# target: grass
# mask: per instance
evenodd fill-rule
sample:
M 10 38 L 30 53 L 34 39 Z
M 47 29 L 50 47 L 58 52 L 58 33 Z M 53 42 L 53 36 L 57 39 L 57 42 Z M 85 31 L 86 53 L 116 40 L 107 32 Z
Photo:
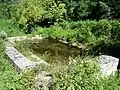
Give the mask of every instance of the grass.
M 14 36 L 20 36 L 25 35 L 23 31 L 24 30 L 19 29 L 18 26 L 11 22 L 13 21 L 11 20 L 0 19 L 0 31 L 5 31 L 7 33 L 9 37 Z

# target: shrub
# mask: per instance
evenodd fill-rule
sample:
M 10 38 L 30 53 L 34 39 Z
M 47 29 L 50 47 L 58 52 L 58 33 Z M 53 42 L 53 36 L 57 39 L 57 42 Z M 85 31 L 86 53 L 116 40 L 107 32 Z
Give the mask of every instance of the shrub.
M 23 0 L 22 2 L 18 4 L 16 11 L 16 12 L 13 18 L 14 18 L 14 19 L 20 26 L 20 28 L 24 28 L 28 26 L 26 25 L 30 25 L 29 24 L 33 26 L 39 25 L 41 22 L 47 19 L 49 19 L 42 24 L 44 25 L 44 23 L 45 23 L 49 24 L 48 20 L 50 20 L 51 23 L 53 23 L 62 19 L 63 17 L 63 15 L 66 11 L 64 7 L 64 4 L 60 3 L 58 3 L 58 4 L 53 1 L 49 0 L 43 0 L 45 1 L 41 0 Z
M 70 39 L 69 40 L 69 41 L 81 43 L 93 43 L 93 42 L 95 43 L 99 41 L 99 40 L 103 40 L 103 38 L 105 42 L 112 41 L 110 42 L 114 41 L 118 41 L 120 40 L 119 35 L 120 26 L 120 22 L 115 20 L 111 21 L 113 20 L 108 20 L 92 21 L 88 21 L 90 20 L 86 21 L 72 22 L 63 22 L 56 26 L 50 27 L 52 28 L 48 28 L 42 29 L 44 28 L 38 28 L 38 30 L 36 32 L 40 34 L 47 35 L 45 36 L 53 37 L 66 40 Z M 33 33 L 35 33 L 34 31 Z

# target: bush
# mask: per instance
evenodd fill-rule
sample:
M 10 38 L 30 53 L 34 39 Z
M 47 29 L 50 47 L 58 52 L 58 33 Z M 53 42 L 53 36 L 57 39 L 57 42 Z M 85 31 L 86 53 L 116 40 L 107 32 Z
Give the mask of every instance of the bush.
M 45 1 L 41 0 L 23 0 L 22 2 L 17 5 L 19 6 L 16 6 L 17 10 L 16 8 L 16 12 L 13 17 L 16 23 L 17 22 L 19 24 L 20 28 L 25 28 L 29 25 L 33 26 L 34 28 L 37 24 L 38 25 L 43 21 L 43 25 L 47 23 L 47 24 L 51 23 L 55 23 L 57 21 L 61 21 L 59 20 L 63 19 L 63 15 L 66 11 L 64 7 L 64 4 L 60 3 L 58 3 L 58 4 L 53 1 L 49 0 L 43 0 Z M 48 19 L 47 21 L 44 21 L 44 20 Z M 48 20 L 50 21 L 49 23 Z
M 112 41 L 110 42 L 116 41 L 120 41 L 119 35 L 120 31 L 119 32 L 120 28 L 120 22 L 115 20 L 108 20 L 92 21 L 88 21 L 90 20 L 86 21 L 72 22 L 65 22 L 59 23 L 59 25 L 51 27 L 52 28 L 48 28 L 42 29 L 44 28 L 38 28 L 38 30 L 32 33 L 36 33 L 51 37 L 57 38 L 60 39 L 68 40 L 68 41 L 81 43 L 85 44 L 85 43 L 87 44 L 99 42 L 100 40 L 104 40 L 106 42 Z
M 107 19 L 108 19 L 111 17 L 110 14 L 111 16 L 110 11 L 110 7 L 105 3 L 99 0 L 98 1 L 94 0 L 83 0 L 85 1 L 81 0 L 77 1 L 78 0 L 66 0 L 62 2 L 66 4 L 67 15 L 67 19 L 69 20 L 76 21 L 81 20 L 85 20 L 89 19 L 92 20 L 90 19 L 94 20 Z

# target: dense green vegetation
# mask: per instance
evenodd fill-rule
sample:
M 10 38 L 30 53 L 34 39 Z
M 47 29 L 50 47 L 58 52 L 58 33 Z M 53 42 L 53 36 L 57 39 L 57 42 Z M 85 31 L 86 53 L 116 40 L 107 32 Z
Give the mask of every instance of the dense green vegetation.
M 120 16 L 120 0 L 114 1 L 116 0 L 0 0 L 0 32 L 5 31 L 8 35 L 8 37 L 14 36 L 29 35 L 27 34 L 34 35 L 41 35 L 50 38 L 64 40 L 70 43 L 70 44 L 74 43 L 81 44 L 85 46 L 84 50 L 87 51 L 87 55 L 99 55 L 99 53 L 104 53 L 104 48 L 109 49 L 108 47 L 117 43 L 119 46 L 120 40 L 120 20 L 119 22 Z M 84 59 L 79 56 L 75 58 L 70 58 L 69 66 L 63 66 L 49 65 L 51 66 L 41 70 L 47 70 L 53 74 L 54 78 L 53 90 L 120 90 L 120 81 L 119 74 L 105 78 L 102 77 L 96 60 L 91 59 L 91 57 L 84 57 Z M 39 67 L 34 70 L 26 75 L 19 74 L 14 70 L 12 65 L 9 59 L 5 54 L 3 41 L 0 35 L 0 90 L 33 90 L 33 82 L 34 84 L 33 76 L 40 71 L 42 67 Z M 22 48 L 18 45 L 21 50 L 27 50 L 23 52 L 27 55 L 28 50 L 26 48 Z M 120 57 L 117 53 L 116 57 Z
M 10 62 L 9 58 L 5 55 L 4 51 L 4 47 L 2 43 L 0 43 L 0 78 L 1 76 L 0 81 L 0 89 L 3 90 L 21 90 L 25 87 L 22 86 L 24 85 L 23 82 L 22 77 L 16 72 L 15 71 L 13 68 L 12 64 L 10 64 Z
M 25 35 L 23 31 L 24 30 L 19 29 L 17 25 L 13 25 L 15 24 L 11 22 L 14 22 L 10 20 L 0 19 L 0 31 L 5 31 L 8 35 L 9 36 L 18 36 Z
M 53 25 L 60 22 L 65 20 L 72 21 L 86 20 L 88 19 L 92 20 L 109 19 L 119 19 L 120 13 L 119 6 L 120 8 L 120 1 L 109 0 L 63 0 L 43 0 L 45 1 L 39 0 L 4 0 L 0 1 L 0 6 L 1 18 L 12 18 L 15 23 L 18 23 L 20 28 L 24 28 L 27 29 L 32 30 L 37 26 L 43 26 L 41 27 Z
M 68 66 L 69 67 L 64 68 L 63 66 L 55 66 L 51 71 L 54 76 L 55 76 L 54 87 L 53 85 L 53 90 L 119 90 L 120 88 L 119 83 L 120 85 L 119 80 L 120 80 L 118 76 L 119 75 L 112 76 L 112 75 L 106 78 L 102 78 L 100 73 L 99 72 L 98 62 L 97 64 L 96 59 L 92 59 L 89 57 L 85 57 L 87 58 L 82 59 L 79 57 L 74 58 L 76 59 L 71 59 L 71 61 Z
M 111 41 L 111 42 L 115 41 L 119 41 L 120 40 L 119 36 L 120 32 L 119 34 L 120 26 L 120 22 L 116 20 L 103 20 L 95 21 L 91 21 L 87 20 L 89 21 L 85 21 L 71 22 L 63 22 L 58 24 L 58 25 L 50 27 L 51 28 L 37 28 L 37 30 L 32 33 L 35 34 L 41 34 L 41 35 L 50 37 L 54 38 L 61 39 L 65 40 L 69 42 L 69 41 L 73 43 L 74 42 L 86 44 L 84 43 L 95 43 L 99 40 L 97 39 L 102 39 L 106 41 L 106 42 Z

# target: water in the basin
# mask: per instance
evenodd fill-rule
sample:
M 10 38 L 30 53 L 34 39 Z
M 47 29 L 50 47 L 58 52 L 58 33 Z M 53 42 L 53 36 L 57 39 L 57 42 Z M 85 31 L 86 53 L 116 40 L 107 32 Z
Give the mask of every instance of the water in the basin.
M 43 59 L 49 63 L 58 63 L 67 64 L 69 62 L 69 58 L 72 57 L 78 56 L 80 51 L 79 49 L 78 51 L 78 48 L 67 46 L 69 45 L 64 44 L 54 40 L 46 39 L 42 39 L 44 40 L 40 40 L 39 43 L 34 43 L 26 42 L 26 45 L 32 50 L 34 54 Z

